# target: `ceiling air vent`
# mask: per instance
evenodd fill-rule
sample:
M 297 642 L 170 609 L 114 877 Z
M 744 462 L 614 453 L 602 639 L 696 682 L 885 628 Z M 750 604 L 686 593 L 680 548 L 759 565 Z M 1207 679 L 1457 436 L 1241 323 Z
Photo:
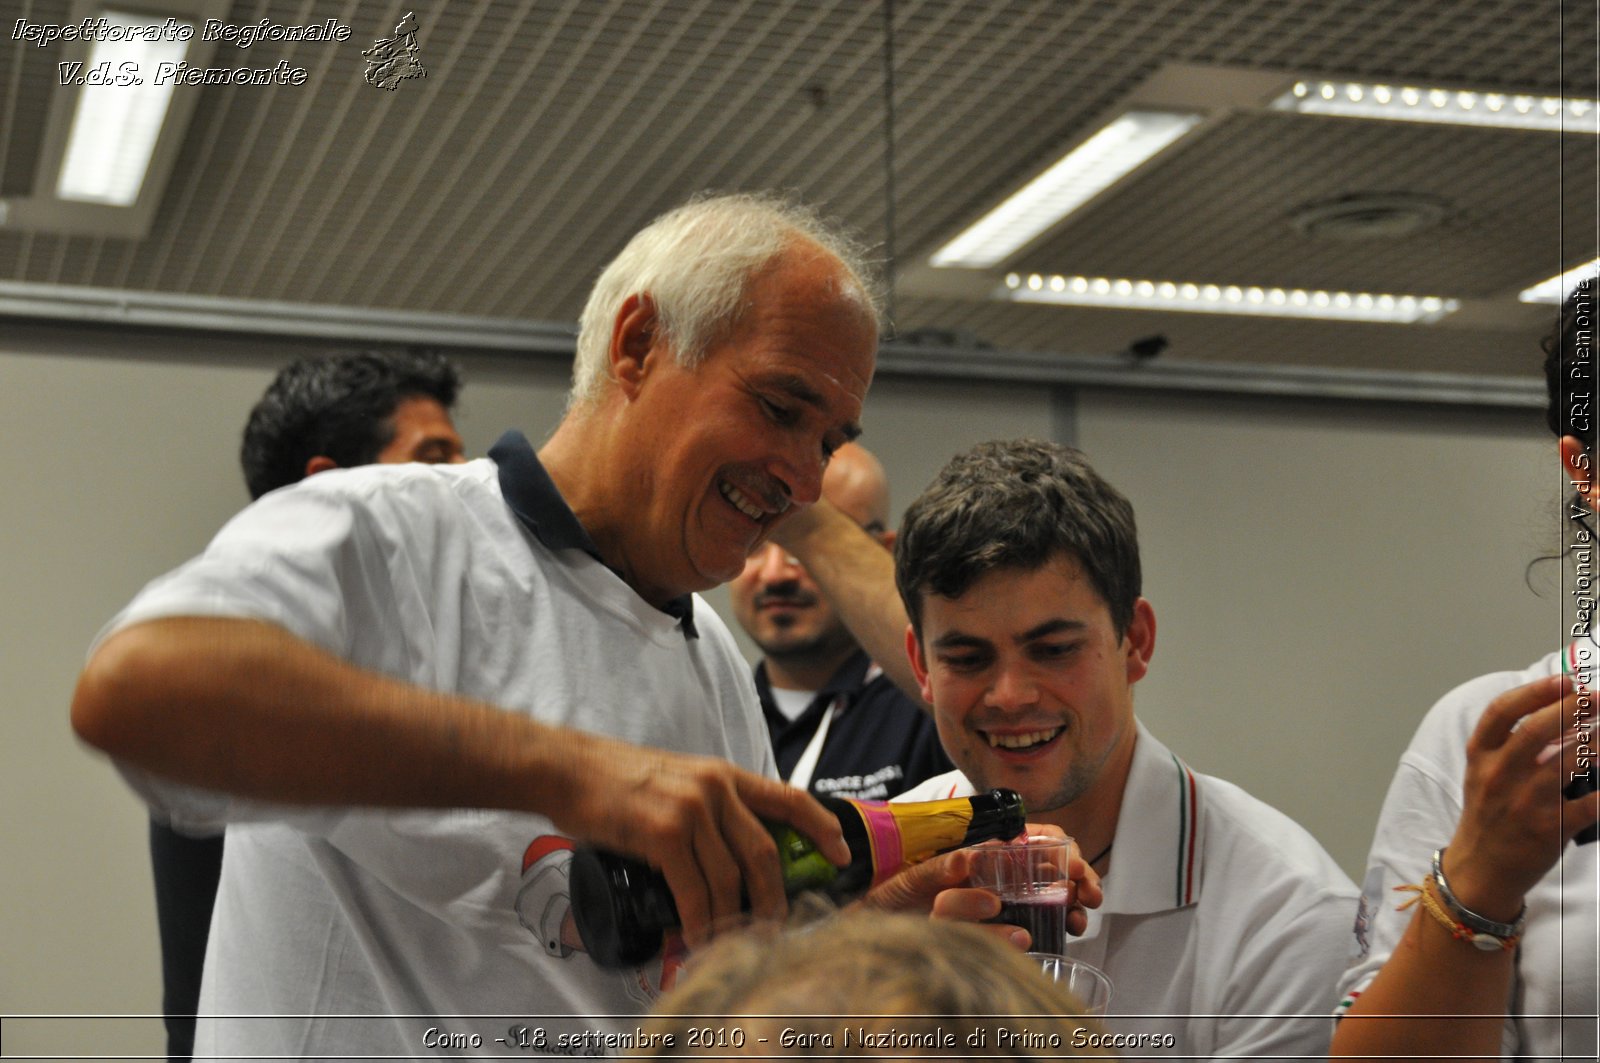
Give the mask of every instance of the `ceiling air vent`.
M 1400 193 L 1357 193 L 1304 205 L 1291 212 L 1289 222 L 1296 231 L 1312 238 L 1345 241 L 1392 239 L 1411 235 L 1439 224 L 1452 213 L 1451 203 L 1434 196 Z

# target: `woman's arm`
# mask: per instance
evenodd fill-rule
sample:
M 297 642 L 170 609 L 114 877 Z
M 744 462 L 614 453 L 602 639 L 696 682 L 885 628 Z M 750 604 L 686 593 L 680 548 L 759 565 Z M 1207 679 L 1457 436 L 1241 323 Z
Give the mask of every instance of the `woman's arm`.
M 1594 795 L 1563 801 L 1559 791 L 1575 766 L 1575 751 L 1569 743 L 1557 756 L 1546 753 L 1578 720 L 1571 683 L 1557 674 L 1503 693 L 1489 705 L 1468 743 L 1462 814 L 1442 859 L 1443 874 L 1458 904 L 1484 919 L 1509 924 L 1518 920 L 1526 893 L 1554 866 L 1571 837 L 1600 817 L 1600 800 Z M 1446 922 L 1419 903 L 1397 947 L 1337 1026 L 1330 1054 L 1337 1057 L 1444 1056 L 1495 1059 L 1500 1055 L 1502 1029 L 1512 988 L 1514 951 L 1496 946 L 1491 952 L 1456 936 Z M 1425 886 L 1438 899 L 1436 885 Z

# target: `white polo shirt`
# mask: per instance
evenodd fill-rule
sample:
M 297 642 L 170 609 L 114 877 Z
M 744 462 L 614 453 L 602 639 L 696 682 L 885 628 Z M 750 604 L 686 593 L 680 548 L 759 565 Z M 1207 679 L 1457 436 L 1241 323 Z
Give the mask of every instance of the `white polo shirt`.
M 1123 1054 L 1136 1058 L 1181 1055 L 1212 1059 L 1325 1056 L 1333 1029 L 1327 1015 L 1337 977 L 1349 958 L 1348 937 L 1358 895 L 1354 885 L 1310 834 L 1289 818 L 1230 783 L 1192 771 L 1140 725 L 1115 835 L 1103 906 L 1090 912 L 1087 933 L 1068 944 L 1067 953 L 1103 969 L 1114 984 L 1107 1024 Z M 964 775 L 954 771 L 917 786 L 894 800 L 928 800 L 976 792 Z
M 664 612 L 646 602 L 590 553 L 588 538 L 521 435 L 510 434 L 484 459 L 461 465 L 371 466 L 319 475 L 260 499 L 226 525 L 202 556 L 148 586 L 107 630 L 161 616 L 204 615 L 266 619 L 357 665 L 413 683 L 486 701 L 540 720 L 669 750 L 717 756 L 772 777 L 776 774 L 748 667 L 716 613 L 685 597 Z M 485 810 L 305 809 L 242 801 L 125 770 L 134 787 L 180 824 L 229 824 L 225 860 L 205 966 L 196 1056 L 419 1056 L 476 1047 L 504 1054 L 513 1027 L 579 1036 L 632 1023 L 552 1022 L 547 1016 L 642 1015 L 660 988 L 661 963 L 619 972 L 603 970 L 551 937 L 566 909 L 565 885 L 570 846 L 544 817 Z

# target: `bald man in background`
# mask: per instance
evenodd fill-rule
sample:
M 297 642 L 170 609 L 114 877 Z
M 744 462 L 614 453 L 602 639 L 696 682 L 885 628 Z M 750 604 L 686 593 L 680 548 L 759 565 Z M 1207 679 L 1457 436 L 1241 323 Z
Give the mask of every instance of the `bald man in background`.
M 784 547 L 769 542 L 749 558 L 742 573 L 729 585 L 735 618 L 764 654 L 754 673 L 780 776 L 818 795 L 884 800 L 929 777 L 951 770 L 931 715 L 868 656 L 803 566 Z M 852 443 L 835 452 L 822 482 L 822 498 L 869 534 L 890 554 L 896 533 L 888 529 L 889 491 L 884 468 L 867 449 Z

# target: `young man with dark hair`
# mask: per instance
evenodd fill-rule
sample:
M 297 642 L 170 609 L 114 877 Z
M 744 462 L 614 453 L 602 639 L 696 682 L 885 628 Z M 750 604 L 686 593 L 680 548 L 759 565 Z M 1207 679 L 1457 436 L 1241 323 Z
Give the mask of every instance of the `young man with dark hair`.
M 463 445 L 449 414 L 461 386 L 457 368 L 441 354 L 379 351 L 337 352 L 301 357 L 279 371 L 251 412 L 242 438 L 241 463 L 252 499 L 325 470 L 377 463 L 456 463 L 464 460 Z M 223 856 L 224 835 L 179 833 L 159 818 L 151 817 L 149 839 L 162 958 L 163 998 L 170 1061 L 188 1060 L 192 1054 L 202 969 Z
M 1316 841 L 1287 817 L 1226 782 L 1192 771 L 1143 727 L 1133 715 L 1133 686 L 1147 673 L 1155 642 L 1155 613 L 1142 591 L 1133 507 L 1070 447 L 1026 440 L 981 445 L 953 459 L 905 514 L 896 553 L 895 578 L 910 620 L 906 649 L 957 770 L 903 794 L 907 800 L 950 797 L 1001 785 L 1022 792 L 1032 821 L 1055 824 L 1073 837 L 1104 883 L 1104 902 L 1066 952 L 1104 969 L 1114 983 L 1112 1031 L 1128 1036 L 1120 1046 L 1204 1059 L 1324 1056 L 1332 1032 L 1327 1010 L 1343 961 L 1357 890 Z

